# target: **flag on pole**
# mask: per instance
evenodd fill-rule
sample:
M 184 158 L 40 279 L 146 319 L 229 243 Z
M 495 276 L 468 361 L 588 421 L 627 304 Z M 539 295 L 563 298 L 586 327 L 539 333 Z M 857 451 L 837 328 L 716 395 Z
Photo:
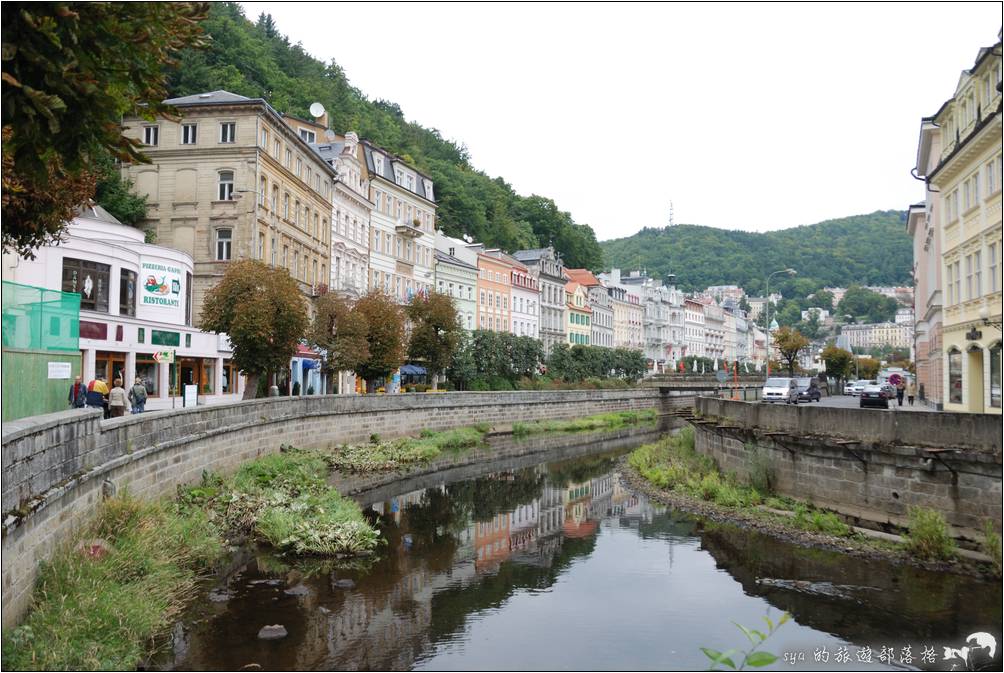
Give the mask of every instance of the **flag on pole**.
M 696 358 L 693 362 L 693 366 L 692 371 L 695 373 L 697 373 L 697 361 Z
M 717 357 L 714 359 L 713 368 L 714 371 L 718 371 L 718 362 Z

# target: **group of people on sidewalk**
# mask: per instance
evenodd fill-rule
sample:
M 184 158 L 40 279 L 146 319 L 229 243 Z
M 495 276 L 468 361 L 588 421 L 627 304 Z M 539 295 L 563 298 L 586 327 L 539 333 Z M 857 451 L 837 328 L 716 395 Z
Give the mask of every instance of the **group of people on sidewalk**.
M 123 387 L 123 382 L 121 378 L 116 378 L 113 382 L 113 387 L 109 388 L 104 375 L 99 375 L 84 387 L 79 374 L 71 385 L 68 396 L 68 403 L 71 408 L 82 408 L 86 407 L 103 409 L 105 419 L 125 416 L 126 405 L 130 405 L 132 414 L 142 413 L 145 409 L 147 390 L 141 376 L 137 375 L 134 383 L 128 392 Z

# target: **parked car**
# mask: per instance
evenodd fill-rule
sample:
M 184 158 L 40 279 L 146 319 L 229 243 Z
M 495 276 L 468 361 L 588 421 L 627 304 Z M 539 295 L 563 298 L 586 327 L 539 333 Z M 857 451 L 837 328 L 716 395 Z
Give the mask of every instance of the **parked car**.
M 798 403 L 798 388 L 795 379 L 778 377 L 771 377 L 766 380 L 761 392 L 761 401 L 772 403 L 775 402 Z
M 812 377 L 795 378 L 798 392 L 797 396 L 799 402 L 820 402 L 821 398 L 821 392 L 819 388 L 817 379 Z
M 877 385 L 877 381 L 862 380 L 858 380 L 854 382 L 851 394 L 855 396 L 859 396 L 862 392 L 865 387 L 869 385 Z
M 854 387 L 857 382 L 853 380 L 849 380 L 845 382 L 843 389 L 843 395 L 854 395 Z
M 860 394 L 860 399 L 859 404 L 860 408 L 864 408 L 873 406 L 888 409 L 890 398 L 888 392 L 883 385 L 877 384 L 877 382 L 871 382 L 865 386 Z

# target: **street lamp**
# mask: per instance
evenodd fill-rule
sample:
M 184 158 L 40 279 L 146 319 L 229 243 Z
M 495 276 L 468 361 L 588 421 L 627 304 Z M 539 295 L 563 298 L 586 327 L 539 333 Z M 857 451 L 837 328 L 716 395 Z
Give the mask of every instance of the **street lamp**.
M 770 279 L 775 275 L 785 273 L 791 276 L 796 275 L 797 271 L 791 268 L 781 269 L 768 275 L 766 281 L 766 317 L 765 321 L 766 333 L 766 361 L 767 359 L 766 370 L 768 379 L 770 375 L 770 315 L 769 317 L 771 303 L 770 299 L 769 286 Z
M 992 321 L 989 319 L 990 313 L 989 309 L 985 304 L 979 311 L 979 318 L 984 326 L 992 326 L 999 330 L 1003 329 L 1001 321 Z
M 860 380 L 859 368 L 858 359 L 858 355 L 854 351 L 854 346 L 848 342 L 848 345 L 851 350 L 852 356 L 855 362 L 855 379 Z M 852 324 L 855 316 L 848 314 L 844 314 L 843 317 L 849 320 Z

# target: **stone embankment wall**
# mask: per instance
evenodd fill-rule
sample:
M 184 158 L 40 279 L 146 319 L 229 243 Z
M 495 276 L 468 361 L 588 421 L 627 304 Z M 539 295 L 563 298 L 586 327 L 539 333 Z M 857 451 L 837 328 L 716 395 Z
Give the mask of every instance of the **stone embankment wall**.
M 204 470 L 225 473 L 258 456 L 277 451 L 282 443 L 303 447 L 326 447 L 341 443 L 367 441 L 373 432 L 384 438 L 416 433 L 425 428 L 439 430 L 485 422 L 496 425 L 539 419 L 572 418 L 611 411 L 691 405 L 693 392 L 650 389 L 413 394 L 378 396 L 316 396 L 278 398 L 148 413 L 103 421 L 98 411 L 74 410 L 4 423 L 2 439 L 2 501 L 4 524 L 2 545 L 3 627 L 16 622 L 28 604 L 38 566 L 91 515 L 105 492 L 127 488 L 135 496 L 149 498 L 173 494 L 178 485 L 199 481 Z
M 721 468 L 747 476 L 751 470 L 769 470 L 775 492 L 806 500 L 863 521 L 898 527 L 905 526 L 909 506 L 929 507 L 943 513 L 957 536 L 974 538 L 985 520 L 1002 521 L 1002 480 L 1001 429 L 999 417 L 969 414 L 880 411 L 807 406 L 789 407 L 701 398 L 696 401 L 695 446 L 699 452 L 712 456 Z

